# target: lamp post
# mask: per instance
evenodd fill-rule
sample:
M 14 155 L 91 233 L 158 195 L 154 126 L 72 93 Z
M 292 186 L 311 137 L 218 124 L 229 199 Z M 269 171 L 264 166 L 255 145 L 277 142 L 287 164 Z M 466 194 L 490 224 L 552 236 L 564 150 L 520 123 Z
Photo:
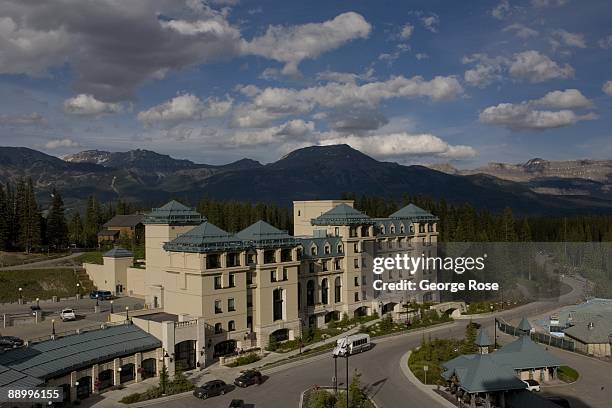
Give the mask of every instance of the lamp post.
M 96 307 L 100 306 L 99 305 L 99 294 L 96 294 Z
M 36 305 L 37 309 L 40 308 L 39 303 L 40 300 L 37 296 L 36 301 Z
M 113 300 L 110 300 L 110 313 L 113 314 Z
M 125 307 L 126 313 L 126 321 L 130 322 L 129 321 L 129 306 L 127 306 Z
M 23 291 L 22 287 L 20 287 L 18 288 L 19 294 L 19 304 L 23 304 L 23 300 L 22 291 Z
M 55 319 L 52 319 L 51 324 L 52 322 L 52 337 L 54 338 L 56 334 L 55 329 Z
M 80 283 L 77 283 L 76 286 L 76 296 L 77 300 L 79 299 L 80 295 Z

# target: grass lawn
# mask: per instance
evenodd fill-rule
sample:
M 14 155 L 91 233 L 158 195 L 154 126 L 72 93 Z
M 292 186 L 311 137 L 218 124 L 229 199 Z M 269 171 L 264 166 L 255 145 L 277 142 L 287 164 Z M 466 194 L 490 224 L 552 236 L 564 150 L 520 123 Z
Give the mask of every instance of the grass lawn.
M 75 293 L 75 287 L 77 280 L 72 268 L 59 268 L 57 269 L 41 269 L 4 271 L 0 271 L 0 303 L 13 302 L 18 301 L 19 295 L 19 287 L 23 289 L 22 293 L 24 300 L 29 301 L 37 298 L 44 299 L 50 299 L 54 296 L 62 297 L 73 296 Z
M 75 262 L 80 266 L 81 262 L 82 263 L 103 264 L 103 257 L 102 259 L 103 252 L 99 251 L 94 251 L 90 252 L 86 252 L 82 254 L 75 259 Z
M 569 383 L 574 382 L 579 378 L 579 373 L 574 369 L 570 367 L 566 366 L 561 366 L 558 370 L 558 378 L 562 381 Z
M 45 253 L 32 253 L 28 254 L 21 252 L 14 252 L 0 251 L 0 267 L 6 267 L 10 266 L 19 265 L 48 260 L 59 258 L 67 255 L 67 253 L 50 253 L 49 255 Z
M 450 360 L 460 355 L 462 347 L 464 343 L 462 340 L 452 339 L 435 339 L 424 343 L 418 350 L 414 350 L 411 354 L 408 363 L 409 368 L 413 373 L 421 382 L 425 383 L 425 375 L 424 366 L 428 366 L 427 377 L 427 384 L 432 384 L 441 383 L 442 363 Z

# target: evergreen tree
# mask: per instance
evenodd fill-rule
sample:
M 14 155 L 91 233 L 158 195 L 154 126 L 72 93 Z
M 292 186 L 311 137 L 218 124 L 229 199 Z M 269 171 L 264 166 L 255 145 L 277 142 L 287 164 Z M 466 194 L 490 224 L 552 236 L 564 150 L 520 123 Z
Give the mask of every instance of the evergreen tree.
M 3 186 L 0 184 L 0 250 L 6 250 L 9 245 L 9 226 L 8 224 L 9 220 L 7 195 L 6 194 Z
M 52 203 L 47 220 L 46 235 L 47 233 L 47 242 L 50 247 L 57 249 L 65 248 L 68 243 L 68 229 L 65 217 L 63 200 L 60 194 L 57 190 L 53 189 L 52 194 Z
M 78 246 L 83 246 L 86 244 L 85 239 L 83 222 L 79 213 L 75 212 L 70 222 L 69 227 L 69 242 Z
M 34 191 L 32 179 L 28 178 L 27 182 L 21 182 L 18 189 L 17 199 L 17 204 L 19 228 L 19 246 L 27 253 L 40 244 L 40 214 Z

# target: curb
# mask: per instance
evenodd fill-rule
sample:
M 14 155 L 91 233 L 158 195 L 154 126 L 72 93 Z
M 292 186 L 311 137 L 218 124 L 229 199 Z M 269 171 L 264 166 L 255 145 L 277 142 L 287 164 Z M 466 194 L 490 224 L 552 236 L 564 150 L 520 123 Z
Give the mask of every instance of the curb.
M 431 388 L 421 383 L 411 371 L 408 366 L 408 361 L 412 351 L 408 351 L 399 359 L 400 368 L 407 380 L 420 390 L 428 395 L 429 397 L 440 405 L 446 408 L 457 408 L 456 406 L 448 401 L 438 394 L 434 392 Z

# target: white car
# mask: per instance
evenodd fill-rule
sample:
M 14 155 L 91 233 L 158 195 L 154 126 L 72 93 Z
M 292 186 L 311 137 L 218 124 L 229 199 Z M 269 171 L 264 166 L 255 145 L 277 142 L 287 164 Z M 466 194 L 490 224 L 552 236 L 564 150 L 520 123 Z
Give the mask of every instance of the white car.
M 74 310 L 69 308 L 65 309 L 63 309 L 60 313 L 60 317 L 62 320 L 63 321 L 71 321 L 76 320 L 76 315 Z
M 529 379 L 527 380 L 523 380 L 523 381 L 527 386 L 527 390 L 530 391 L 540 392 L 540 383 L 535 380 Z

